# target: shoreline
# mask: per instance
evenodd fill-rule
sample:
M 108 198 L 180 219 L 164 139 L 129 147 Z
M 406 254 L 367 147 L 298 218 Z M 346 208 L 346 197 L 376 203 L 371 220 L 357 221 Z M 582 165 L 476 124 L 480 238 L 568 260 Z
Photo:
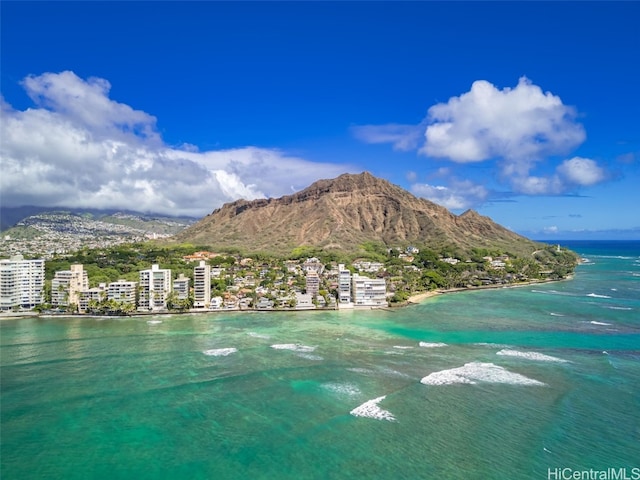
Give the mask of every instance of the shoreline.
M 123 318 L 180 315 L 197 315 L 213 313 L 243 313 L 266 312 L 312 312 L 341 311 L 338 308 L 297 309 L 229 309 L 186 311 L 182 312 L 174 311 L 142 312 L 135 312 L 125 315 L 68 314 L 42 314 L 34 312 L 0 312 L 0 320 L 14 320 L 22 318 L 55 318 L 59 317 L 88 318 Z M 419 304 L 431 298 L 446 294 L 484 290 L 508 288 L 515 288 L 539 284 L 559 282 L 573 279 L 574 275 L 561 279 L 553 279 L 537 280 L 512 284 L 496 284 L 467 287 L 459 287 L 448 289 L 438 289 L 414 293 L 404 302 L 397 304 L 390 304 L 385 307 L 369 307 L 365 309 L 374 309 L 392 310 Z M 355 309 L 347 309 L 351 312 Z
M 555 279 L 535 280 L 510 284 L 496 284 L 467 287 L 459 287 L 448 289 L 437 289 L 426 292 L 421 292 L 411 295 L 406 301 L 401 304 L 397 305 L 399 307 L 419 304 L 424 301 L 430 298 L 441 295 L 446 294 L 464 292 L 469 292 L 481 290 L 517 288 L 533 285 L 560 282 L 574 279 L 574 275 L 570 275 L 565 278 L 559 279 Z

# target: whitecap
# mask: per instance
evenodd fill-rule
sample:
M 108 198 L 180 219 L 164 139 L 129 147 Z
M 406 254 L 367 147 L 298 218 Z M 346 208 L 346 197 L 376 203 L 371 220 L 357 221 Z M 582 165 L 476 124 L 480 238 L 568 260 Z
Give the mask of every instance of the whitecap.
M 422 341 L 418 343 L 420 347 L 429 348 L 435 348 L 447 346 L 447 344 L 446 343 L 438 342 L 422 342 Z
M 568 361 L 566 360 L 536 352 L 524 352 L 513 350 L 504 349 L 496 353 L 498 355 L 505 356 L 518 357 L 538 361 L 558 362 L 565 363 Z
M 610 323 L 595 321 L 590 321 L 590 323 L 594 325 L 608 326 L 612 325 Z
M 551 317 L 552 316 L 563 317 L 566 315 L 562 314 L 553 312 L 550 312 Z
M 546 384 L 534 379 L 529 378 L 523 375 L 511 372 L 502 367 L 496 365 L 491 363 L 470 362 L 461 367 L 442 371 L 434 372 L 422 378 L 421 383 L 428 385 L 476 384 L 479 383 L 490 383 L 520 385 L 533 385 L 542 386 Z
M 316 361 L 320 361 L 324 360 L 324 358 L 318 355 L 311 354 L 305 353 L 298 353 L 298 356 L 306 359 Z
M 321 388 L 329 391 L 332 393 L 342 396 L 347 396 L 352 397 L 361 394 L 361 392 L 358 386 L 352 383 L 340 383 L 330 382 L 328 383 L 321 384 Z
M 160 320 L 148 320 L 146 323 L 150 325 L 160 324 L 163 322 Z
M 238 351 L 236 350 L 238 349 L 231 347 L 227 348 L 213 349 L 203 351 L 202 353 L 208 356 L 227 356 Z
M 368 374 L 376 373 L 373 370 L 369 369 L 362 368 L 356 367 L 352 367 L 354 368 L 347 368 L 347 370 L 356 373 L 369 375 Z
M 270 336 L 266 334 L 262 334 L 254 332 L 247 332 L 247 336 L 248 335 L 255 338 L 265 339 L 269 339 L 271 338 Z
M 366 402 L 350 411 L 350 414 L 354 416 L 370 418 L 381 420 L 394 421 L 395 419 L 392 413 L 379 407 L 378 404 L 387 397 L 385 396 L 381 396 Z
M 586 296 L 594 298 L 600 298 L 609 299 L 613 297 L 606 295 L 602 295 L 594 293 L 590 293 L 586 295 Z
M 411 349 L 414 347 L 410 346 L 404 346 L 394 345 L 393 348 L 398 349 L 403 349 L 401 350 L 407 349 Z
M 275 344 L 270 347 L 277 350 L 289 350 L 299 352 L 311 352 L 315 351 L 316 347 L 314 346 L 308 346 L 300 344 Z
M 627 311 L 634 310 L 630 307 L 625 307 L 613 306 L 609 306 L 605 308 L 607 308 L 615 310 L 617 310 Z

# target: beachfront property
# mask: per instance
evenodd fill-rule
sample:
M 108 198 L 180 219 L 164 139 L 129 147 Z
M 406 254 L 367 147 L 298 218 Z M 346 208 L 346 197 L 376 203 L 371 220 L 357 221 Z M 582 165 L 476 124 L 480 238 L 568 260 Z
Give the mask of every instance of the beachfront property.
M 81 313 L 86 313 L 90 308 L 93 303 L 97 304 L 101 302 L 106 298 L 107 292 L 107 283 L 100 283 L 98 287 L 91 288 L 84 290 L 79 293 L 78 312 Z
M 312 270 L 306 274 L 305 281 L 305 285 L 306 293 L 315 297 L 318 295 L 320 288 L 320 278 L 317 272 Z
M 137 282 L 135 282 L 121 279 L 114 282 L 110 282 L 107 287 L 107 299 L 115 301 L 124 304 L 136 305 L 136 298 Z
M 45 263 L 44 259 L 24 260 L 23 256 L 19 254 L 13 256 L 9 259 L 0 260 L 0 311 L 25 310 L 30 310 L 36 306 L 44 303 Z
M 348 308 L 352 306 L 351 299 L 351 272 L 345 268 L 344 264 L 338 264 L 338 303 L 341 308 Z
M 211 299 L 211 266 L 207 264 L 205 260 L 200 260 L 199 265 L 194 268 L 193 303 L 193 307 L 197 309 L 206 309 L 210 307 Z
M 80 292 L 89 289 L 89 281 L 87 273 L 84 269 L 82 264 L 71 264 L 69 270 L 63 270 L 55 272 L 51 287 L 51 305 L 55 308 L 61 308 L 73 306 L 78 306 L 80 302 Z
M 139 293 L 138 310 L 149 311 L 157 311 L 166 310 L 167 306 L 167 298 L 171 290 L 171 269 L 160 269 L 158 264 L 153 264 L 151 269 L 139 271 Z
M 368 307 L 375 307 L 388 306 L 386 298 L 386 283 L 384 278 L 370 278 L 357 274 L 353 274 L 352 279 L 352 297 L 353 305 L 357 307 L 365 306 Z
M 173 280 L 173 291 L 176 295 L 176 299 L 183 300 L 189 298 L 190 286 L 190 278 L 185 276 L 181 273 L 178 278 Z

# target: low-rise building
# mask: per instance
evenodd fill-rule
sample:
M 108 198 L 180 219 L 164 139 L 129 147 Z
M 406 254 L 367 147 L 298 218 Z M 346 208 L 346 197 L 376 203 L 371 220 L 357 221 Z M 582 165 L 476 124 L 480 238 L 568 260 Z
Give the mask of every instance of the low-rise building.
M 107 299 L 126 304 L 136 305 L 136 300 L 137 282 L 120 279 L 115 282 L 110 282 L 107 287 Z
M 388 306 L 386 298 L 386 283 L 384 278 L 378 278 L 372 279 L 358 274 L 354 274 L 352 280 L 352 298 L 354 306 L 359 307 L 361 306 L 372 307 Z

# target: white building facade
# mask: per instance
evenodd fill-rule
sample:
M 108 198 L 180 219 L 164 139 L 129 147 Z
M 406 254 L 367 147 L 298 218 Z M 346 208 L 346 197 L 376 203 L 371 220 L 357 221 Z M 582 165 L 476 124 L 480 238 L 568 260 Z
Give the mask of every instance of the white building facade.
M 53 307 L 58 308 L 74 305 L 79 306 L 80 298 L 80 292 L 89 289 L 89 281 L 87 273 L 83 268 L 83 264 L 74 264 L 70 266 L 70 270 L 57 271 L 52 281 L 51 290 L 51 303 Z
M 386 283 L 384 278 L 378 278 L 372 279 L 355 273 L 352 278 L 352 298 L 354 306 L 359 307 L 377 307 L 388 306 L 386 298 Z
M 153 264 L 151 269 L 140 271 L 139 293 L 138 310 L 158 311 L 167 309 L 167 305 L 166 299 L 171 291 L 171 269 L 160 269 L 158 264 Z
M 124 280 L 121 279 L 115 282 L 109 282 L 107 289 L 107 299 L 122 303 L 136 305 L 136 298 L 137 282 Z
M 338 269 L 338 302 L 340 307 L 344 308 L 348 308 L 352 306 L 351 299 L 351 272 L 345 268 L 344 264 L 339 264 Z
M 44 303 L 44 295 L 45 263 L 43 259 L 25 260 L 22 255 L 17 255 L 7 259 L 0 260 L 0 311 L 10 311 L 15 309 L 30 310 L 36 306 Z
M 211 266 L 207 264 L 205 260 L 201 260 L 198 266 L 194 267 L 194 300 L 193 307 L 200 309 L 208 309 L 211 303 Z

